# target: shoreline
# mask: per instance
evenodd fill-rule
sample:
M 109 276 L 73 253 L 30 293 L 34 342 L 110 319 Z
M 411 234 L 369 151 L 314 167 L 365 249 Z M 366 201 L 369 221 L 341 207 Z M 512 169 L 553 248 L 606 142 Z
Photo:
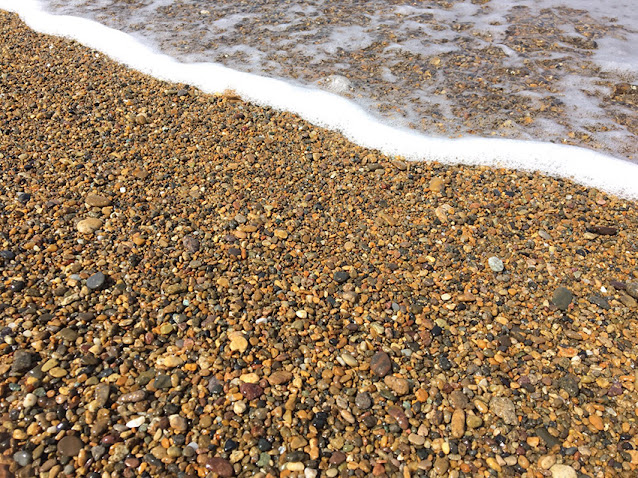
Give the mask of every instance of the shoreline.
M 638 187 L 626 179 L 638 175 L 638 164 L 606 155 L 591 149 L 547 142 L 525 141 L 501 138 L 468 137 L 458 138 L 431 137 L 409 129 L 397 128 L 379 121 L 347 99 L 325 91 L 292 85 L 287 82 L 241 72 L 213 63 L 181 63 L 166 55 L 156 52 L 129 35 L 84 18 L 52 15 L 44 12 L 30 0 L 23 3 L 3 6 L 21 14 L 28 25 L 38 31 L 74 39 L 137 71 L 171 82 L 188 84 L 206 93 L 215 94 L 229 90 L 237 92 L 246 101 L 299 115 L 314 124 L 339 132 L 353 142 L 389 155 L 414 160 L 433 160 L 448 164 L 482 165 L 540 172 L 554 176 L 571 179 L 586 186 L 599 188 L 618 196 L 634 200 L 638 198 Z
M 340 134 L 317 127 L 292 114 L 256 106 L 229 94 L 214 97 L 189 86 L 164 82 L 128 69 L 77 43 L 31 31 L 14 15 L 0 11 L 1 47 L 0 175 L 0 335 L 0 476 L 99 476 L 104 472 L 122 476 L 402 476 L 502 474 L 506 476 L 632 476 L 638 466 L 637 388 L 638 204 L 562 179 L 522 171 L 397 160 L 349 142 Z

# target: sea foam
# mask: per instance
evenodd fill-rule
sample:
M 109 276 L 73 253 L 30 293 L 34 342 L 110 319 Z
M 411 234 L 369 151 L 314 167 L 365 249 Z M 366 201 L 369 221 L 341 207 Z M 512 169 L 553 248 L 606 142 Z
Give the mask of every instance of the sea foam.
M 247 100 L 258 104 L 292 112 L 317 125 L 338 131 L 357 144 L 379 150 L 384 153 L 413 160 L 436 161 L 444 163 L 491 166 L 541 172 L 554 176 L 569 178 L 579 183 L 630 199 L 638 200 L 638 165 L 584 148 L 536 141 L 472 137 L 453 139 L 432 137 L 410 130 L 385 124 L 348 99 L 327 91 L 296 85 L 285 81 L 237 71 L 214 63 L 182 63 L 171 57 L 156 51 L 130 35 L 84 18 L 62 15 L 54 15 L 45 11 L 41 3 L 35 0 L 0 0 L 0 9 L 16 12 L 33 29 L 43 33 L 66 37 L 103 53 L 115 60 L 139 71 L 167 81 L 190 84 L 207 93 L 219 93 L 232 89 Z

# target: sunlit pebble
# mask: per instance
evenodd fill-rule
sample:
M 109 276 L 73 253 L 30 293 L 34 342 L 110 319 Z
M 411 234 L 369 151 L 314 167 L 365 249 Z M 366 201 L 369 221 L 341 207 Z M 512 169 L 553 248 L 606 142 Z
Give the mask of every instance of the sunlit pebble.
M 126 188 L 125 187 L 121 187 L 120 190 L 121 193 L 125 193 L 126 192 Z
M 601 286 L 600 290 L 602 293 L 606 293 L 607 291 L 607 289 L 603 286 Z

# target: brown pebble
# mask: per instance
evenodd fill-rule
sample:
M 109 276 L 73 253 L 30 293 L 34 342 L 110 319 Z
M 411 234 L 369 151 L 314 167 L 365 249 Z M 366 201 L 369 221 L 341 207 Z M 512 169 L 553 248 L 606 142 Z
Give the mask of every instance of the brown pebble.
M 65 456 L 77 456 L 83 446 L 83 442 L 77 436 L 73 435 L 67 435 L 60 440 L 57 445 L 58 454 Z
M 212 457 L 207 460 L 205 465 L 206 469 L 213 473 L 215 473 L 221 477 L 225 478 L 234 476 L 234 469 L 229 461 L 220 457 Z
M 370 369 L 375 376 L 381 377 L 385 377 L 392 369 L 392 361 L 389 356 L 386 352 L 377 352 L 372 358 L 370 362 Z

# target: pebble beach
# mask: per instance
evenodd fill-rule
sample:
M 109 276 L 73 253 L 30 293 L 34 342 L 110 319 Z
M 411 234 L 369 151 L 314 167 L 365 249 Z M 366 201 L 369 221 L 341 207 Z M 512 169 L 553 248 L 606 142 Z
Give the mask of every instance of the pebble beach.
M 410 162 L 355 145 L 337 133 L 314 126 L 292 114 L 247 103 L 231 91 L 214 97 L 186 85 L 163 82 L 126 68 L 75 42 L 30 31 L 15 15 L 0 11 L 0 278 L 0 477 L 350 477 L 632 477 L 638 474 L 636 363 L 638 350 L 638 204 L 558 178 L 514 170 Z

